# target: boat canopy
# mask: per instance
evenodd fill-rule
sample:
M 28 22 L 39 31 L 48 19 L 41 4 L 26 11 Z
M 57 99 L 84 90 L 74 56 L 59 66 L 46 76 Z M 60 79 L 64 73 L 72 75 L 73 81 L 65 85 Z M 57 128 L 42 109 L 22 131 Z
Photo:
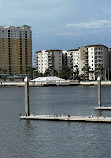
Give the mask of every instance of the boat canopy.
M 62 81 L 66 80 L 55 76 L 48 76 L 46 77 L 39 77 L 32 80 L 30 81 L 34 82 L 38 82 L 45 81 L 43 82 L 48 81 Z

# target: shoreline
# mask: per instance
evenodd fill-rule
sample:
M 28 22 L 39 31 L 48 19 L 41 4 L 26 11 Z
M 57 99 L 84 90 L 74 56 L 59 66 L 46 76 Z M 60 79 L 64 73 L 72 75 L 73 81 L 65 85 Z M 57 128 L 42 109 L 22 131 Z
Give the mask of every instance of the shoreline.
M 32 82 L 29 82 L 29 86 L 32 87 L 40 87 L 55 86 L 97 86 L 98 82 L 96 81 L 83 81 L 79 82 L 75 81 L 66 81 L 62 82 L 46 82 L 48 83 L 44 82 L 40 82 L 36 83 Z M 24 87 L 25 86 L 25 82 L 1 82 L 0 85 L 0 87 L 9 86 L 13 86 Z M 106 86 L 111 86 L 111 81 L 101 81 L 101 85 Z

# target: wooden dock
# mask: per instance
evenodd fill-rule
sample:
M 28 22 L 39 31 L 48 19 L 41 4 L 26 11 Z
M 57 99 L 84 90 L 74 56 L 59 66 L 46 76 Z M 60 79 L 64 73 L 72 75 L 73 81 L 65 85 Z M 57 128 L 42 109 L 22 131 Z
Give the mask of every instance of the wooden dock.
M 52 121 L 50 120 L 57 121 L 71 121 L 86 122 L 103 122 L 110 123 L 111 121 L 111 117 L 96 116 L 76 116 L 62 115 L 31 115 L 29 116 L 20 116 L 20 119 L 31 120 L 45 120 Z
M 110 123 L 111 121 L 111 117 L 95 116 L 77 116 L 63 115 L 65 114 L 59 115 L 54 114 L 50 115 L 30 115 L 29 97 L 29 81 L 27 77 L 26 77 L 24 81 L 25 81 L 25 116 L 20 116 L 20 119 L 31 120 L 43 120 L 52 121 L 50 120 L 57 121 L 71 121 L 86 122 L 98 122 L 105 123 L 103 122 Z M 97 110 L 111 110 L 111 107 L 101 107 L 101 79 L 99 75 L 98 80 L 98 107 L 94 108 Z
M 108 111 L 111 110 L 111 107 L 94 107 L 95 110 L 104 110 Z

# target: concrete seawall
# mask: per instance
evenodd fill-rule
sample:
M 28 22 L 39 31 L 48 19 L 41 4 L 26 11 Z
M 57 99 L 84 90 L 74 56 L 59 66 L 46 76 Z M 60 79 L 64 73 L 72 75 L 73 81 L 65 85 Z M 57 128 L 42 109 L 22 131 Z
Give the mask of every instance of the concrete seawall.
M 29 86 L 32 87 L 38 87 L 51 86 L 75 86 L 80 84 L 77 82 L 69 82 L 65 81 L 67 82 L 29 82 Z M 0 86 L 25 86 L 25 83 L 23 82 L 2 82 L 1 81 Z
M 72 81 L 68 82 L 66 81 L 64 82 L 47 82 L 49 83 L 41 82 L 36 83 L 32 82 L 29 82 L 29 86 L 32 87 L 37 87 L 52 86 L 76 86 L 80 85 L 85 86 L 96 86 L 97 85 L 97 81 L 84 81 L 78 82 Z M 2 82 L 1 81 L 0 86 L 15 86 L 22 87 L 26 84 L 23 82 Z M 101 85 L 111 86 L 111 81 L 103 81 L 102 80 Z
M 98 83 L 98 81 L 81 81 L 79 84 L 84 86 L 97 85 Z M 111 85 L 111 81 L 101 81 L 101 85 L 109 85 L 107 86 Z

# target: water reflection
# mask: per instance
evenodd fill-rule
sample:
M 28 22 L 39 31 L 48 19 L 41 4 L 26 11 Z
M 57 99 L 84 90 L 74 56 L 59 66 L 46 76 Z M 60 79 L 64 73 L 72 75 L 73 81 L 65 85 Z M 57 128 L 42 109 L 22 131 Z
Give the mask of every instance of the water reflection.
M 98 116 L 104 116 L 102 114 L 102 110 L 98 110 L 97 115 Z

